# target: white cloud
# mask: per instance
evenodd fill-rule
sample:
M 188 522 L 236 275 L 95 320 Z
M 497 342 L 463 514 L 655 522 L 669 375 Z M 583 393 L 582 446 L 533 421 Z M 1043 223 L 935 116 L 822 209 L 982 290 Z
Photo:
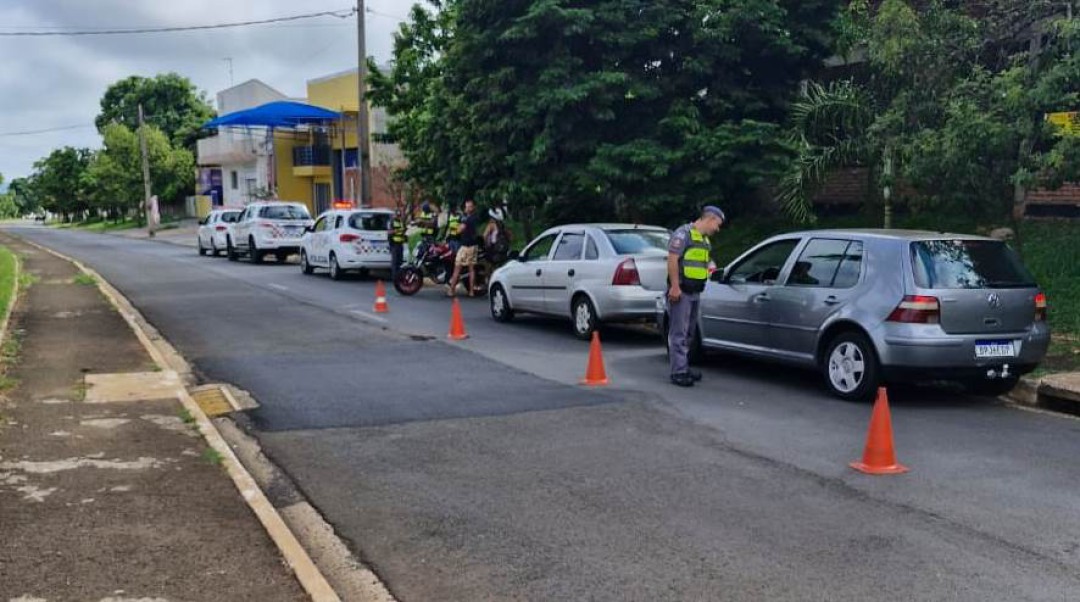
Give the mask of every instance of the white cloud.
M 81 124 L 92 126 L 104 90 L 114 81 L 135 74 L 148 76 L 172 70 L 191 79 L 212 100 L 216 92 L 230 85 L 226 57 L 232 57 L 235 84 L 255 77 L 291 96 L 303 96 L 307 80 L 356 66 L 355 16 L 342 21 L 331 17 L 280 24 L 195 32 L 113 36 L 57 37 L 0 37 L 0 56 L 5 57 L 0 72 L 0 133 L 52 128 Z M 180 26 L 252 20 L 348 8 L 353 0 L 306 0 L 302 3 L 283 0 L 3 0 L 0 4 L 0 31 L 56 30 Z M 0 171 L 7 179 L 30 174 L 33 163 L 59 145 L 98 147 L 100 139 L 93 127 L 31 136 L 0 137 Z M 368 0 L 367 31 L 368 52 L 381 61 L 389 59 L 397 20 L 383 15 L 407 15 L 411 0 Z

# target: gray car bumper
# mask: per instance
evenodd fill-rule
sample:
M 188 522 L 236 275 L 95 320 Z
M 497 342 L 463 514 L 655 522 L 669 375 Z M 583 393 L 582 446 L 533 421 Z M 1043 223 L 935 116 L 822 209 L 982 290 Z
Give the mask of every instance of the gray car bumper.
M 1003 366 L 1008 364 L 1012 373 L 1028 372 L 1038 365 L 1046 355 L 1050 340 L 1050 328 L 1041 323 L 1024 332 L 968 335 L 949 335 L 936 325 L 897 325 L 874 334 L 875 342 L 882 365 L 887 374 L 912 373 L 940 374 L 941 377 L 984 374 L 990 370 L 1000 371 Z M 976 358 L 976 343 L 988 341 L 1011 341 L 1018 351 L 1014 357 Z

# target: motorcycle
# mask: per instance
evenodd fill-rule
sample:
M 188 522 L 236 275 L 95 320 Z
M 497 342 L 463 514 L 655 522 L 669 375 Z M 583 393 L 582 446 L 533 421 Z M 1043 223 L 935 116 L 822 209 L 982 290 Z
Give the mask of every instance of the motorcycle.
M 445 286 L 449 284 L 454 269 L 455 255 L 453 248 L 447 242 L 423 242 L 418 248 L 413 260 L 399 269 L 393 284 L 396 290 L 404 296 L 413 296 L 423 288 L 425 280 L 429 278 L 439 285 Z M 483 273 L 484 269 L 483 262 L 478 262 L 476 269 L 478 285 L 484 282 Z M 471 284 L 467 270 L 462 272 L 460 282 L 468 291 Z M 475 287 L 474 292 L 482 292 Z

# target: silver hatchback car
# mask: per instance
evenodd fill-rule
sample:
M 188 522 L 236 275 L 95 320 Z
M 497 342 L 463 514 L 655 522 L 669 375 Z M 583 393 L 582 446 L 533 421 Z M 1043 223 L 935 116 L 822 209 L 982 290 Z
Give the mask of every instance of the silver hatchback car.
M 665 228 L 628 224 L 575 224 L 551 228 L 532 241 L 520 254 L 511 254 L 511 261 L 494 272 L 490 280 L 489 288 L 492 317 L 499 322 L 511 321 L 516 311 L 567 317 L 571 319 L 575 335 L 586 340 L 602 322 L 654 321 L 656 301 L 666 291 L 666 259 L 670 233 Z
M 724 270 L 714 273 L 702 295 L 698 337 L 693 348 L 697 357 L 709 350 L 721 350 L 818 369 L 832 393 L 844 399 L 869 399 L 883 382 L 958 381 L 983 394 L 1001 394 L 1013 388 L 1021 375 L 1034 370 L 1046 354 L 1051 335 L 1046 319 L 1047 299 L 1016 253 L 1001 241 L 975 236 L 900 230 L 822 230 L 787 234 L 767 239 L 738 258 Z M 658 321 L 666 334 L 667 316 L 663 301 L 657 303 Z

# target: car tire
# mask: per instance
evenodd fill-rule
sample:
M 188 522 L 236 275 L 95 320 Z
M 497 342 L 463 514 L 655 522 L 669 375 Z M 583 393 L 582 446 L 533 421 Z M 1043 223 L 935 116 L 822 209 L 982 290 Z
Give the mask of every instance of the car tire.
M 332 253 L 329 256 L 329 277 L 333 280 L 337 281 L 344 279 L 344 272 L 340 267 L 337 260 L 336 254 Z
M 217 257 L 220 255 L 220 251 L 216 246 L 216 244 L 213 239 L 211 239 L 211 243 L 210 254 L 213 257 Z
M 501 285 L 496 284 L 491 288 L 490 301 L 490 306 L 492 318 L 497 322 L 506 323 L 512 321 L 514 317 L 514 311 L 510 305 L 508 297 L 505 291 Z
M 300 256 L 300 266 L 302 273 L 306 275 L 310 275 L 314 273 L 314 267 L 309 263 L 308 256 L 305 250 L 302 250 Z
M 1006 394 L 1013 390 L 1017 385 L 1019 381 L 1019 377 L 1014 376 L 1004 379 L 986 380 L 982 380 L 969 383 L 968 388 L 975 395 L 991 397 L 998 397 Z
M 596 317 L 596 312 L 591 301 L 587 296 L 580 294 L 574 298 L 571 308 L 571 316 L 575 336 L 582 340 L 589 340 L 598 327 L 598 321 Z
M 834 396 L 850 401 L 865 401 L 873 399 L 881 382 L 879 362 L 871 341 L 861 332 L 847 331 L 839 334 L 830 341 L 823 356 L 822 371 L 826 386 Z
M 201 236 L 198 240 L 198 252 L 199 256 L 205 256 L 207 253 L 207 249 L 203 246 L 201 238 Z
M 249 237 L 248 246 L 248 252 L 251 262 L 255 264 L 260 264 L 263 260 L 263 253 L 257 247 L 254 237 Z
M 239 258 L 238 252 L 233 244 L 231 237 L 227 239 L 227 243 L 226 252 L 228 261 L 236 262 Z

